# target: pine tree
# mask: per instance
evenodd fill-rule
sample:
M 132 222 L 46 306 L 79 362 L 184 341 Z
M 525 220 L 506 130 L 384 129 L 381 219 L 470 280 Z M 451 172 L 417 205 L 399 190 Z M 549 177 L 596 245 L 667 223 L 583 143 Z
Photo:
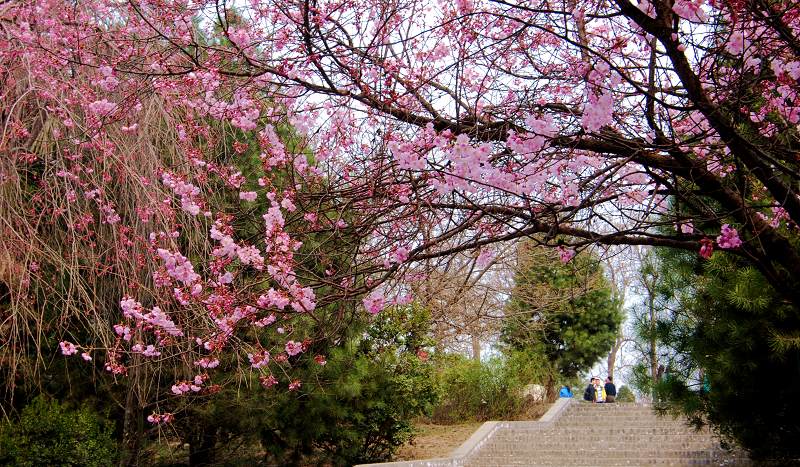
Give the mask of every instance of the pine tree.
M 779 459 L 784 461 L 800 459 L 800 448 L 796 441 L 800 436 L 800 403 L 800 344 L 795 330 L 800 328 L 800 313 L 780 296 L 765 277 L 739 257 L 716 252 L 708 262 L 694 255 L 667 249 L 658 252 L 659 292 L 663 315 L 656 324 L 657 341 L 665 350 L 664 373 L 655 386 L 658 408 L 665 411 L 682 412 L 698 425 L 709 424 L 723 435 L 741 444 L 755 458 Z
M 526 350 L 545 356 L 552 366 L 552 375 L 548 390 L 552 391 L 559 380 L 571 379 L 588 370 L 610 349 L 613 344 L 622 320 L 621 305 L 613 300 L 611 285 L 604 275 L 602 267 L 597 256 L 588 251 L 581 253 L 565 264 L 560 261 L 557 252 L 534 246 L 531 242 L 520 245 L 514 288 L 507 308 L 501 338 L 508 348 L 516 350 Z

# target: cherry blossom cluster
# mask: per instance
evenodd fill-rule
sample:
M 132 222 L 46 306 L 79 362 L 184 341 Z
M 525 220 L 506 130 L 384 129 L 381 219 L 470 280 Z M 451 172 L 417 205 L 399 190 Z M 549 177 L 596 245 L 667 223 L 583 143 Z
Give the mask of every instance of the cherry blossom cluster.
M 717 237 L 716 241 L 719 247 L 723 249 L 730 249 L 739 248 L 742 244 L 742 242 L 738 235 L 737 229 L 732 228 L 727 224 L 723 224 L 721 230 L 721 234 Z
M 174 422 L 174 414 L 167 412 L 160 414 L 154 413 L 147 416 L 147 421 L 153 424 L 159 425 L 162 424 L 168 424 Z

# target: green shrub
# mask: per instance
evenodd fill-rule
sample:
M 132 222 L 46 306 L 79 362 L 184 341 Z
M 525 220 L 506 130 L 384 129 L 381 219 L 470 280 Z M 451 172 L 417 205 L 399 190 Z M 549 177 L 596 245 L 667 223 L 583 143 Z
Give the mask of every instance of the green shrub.
M 547 380 L 546 367 L 538 356 L 523 352 L 513 352 L 504 356 L 478 362 L 459 355 L 438 356 L 438 384 L 441 394 L 440 402 L 433 411 L 432 421 L 436 423 L 451 423 L 467 421 L 483 421 L 493 419 L 501 419 L 516 418 L 526 409 L 529 402 L 522 395 L 523 388 L 529 384 L 544 384 Z
M 117 458 L 117 448 L 110 423 L 87 407 L 73 410 L 56 401 L 40 395 L 24 408 L 19 419 L 14 422 L 6 422 L 0 430 L 0 463 L 18 466 L 76 466 L 97 467 L 114 465 Z
M 632 390 L 627 386 L 621 386 L 618 390 L 616 398 L 616 402 L 631 402 L 631 403 L 635 402 L 635 396 Z
M 264 465 L 349 465 L 389 460 L 397 449 L 411 438 L 413 431 L 412 419 L 429 414 L 438 396 L 432 363 L 422 351 L 428 347 L 429 314 L 417 306 L 387 308 L 369 322 L 352 325 L 351 336 L 336 345 L 326 342 L 316 342 L 302 356 L 292 360 L 293 367 L 288 375 L 274 372 L 279 384 L 271 389 L 261 388 L 254 374 L 250 383 L 254 391 L 231 386 L 178 414 L 171 428 L 189 448 L 190 465 L 225 459 L 225 465 L 260 463 Z M 287 391 L 288 382 L 295 379 L 302 381 L 302 386 L 295 391 Z M 324 366 L 309 357 L 317 353 L 327 355 Z M 222 365 L 217 374 L 228 370 Z
M 276 394 L 277 401 L 261 432 L 263 446 L 268 453 L 267 462 L 283 465 L 302 463 L 309 465 L 348 465 L 389 460 L 397 448 L 409 440 L 413 433 L 412 419 L 428 412 L 436 398 L 432 368 L 413 354 L 384 352 L 379 355 L 365 355 L 357 351 L 353 342 L 332 351 L 327 364 L 314 377 L 323 382 L 323 387 L 308 387 L 304 397 L 285 392 Z

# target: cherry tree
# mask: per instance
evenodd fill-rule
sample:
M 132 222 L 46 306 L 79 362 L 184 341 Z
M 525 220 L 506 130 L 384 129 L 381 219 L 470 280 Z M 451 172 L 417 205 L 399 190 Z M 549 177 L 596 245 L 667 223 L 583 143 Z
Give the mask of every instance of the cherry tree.
M 17 311 L 25 303 L 31 278 L 49 279 L 80 271 L 90 277 L 69 296 L 92 297 L 92 281 L 106 274 L 124 279 L 92 306 L 66 309 L 64 317 L 80 320 L 93 335 L 87 342 L 62 341 L 61 353 L 90 359 L 103 349 L 103 368 L 121 377 L 136 360 L 176 355 L 197 373 L 173 386 L 176 396 L 206 391 L 206 378 L 226 351 L 237 353 L 272 387 L 279 364 L 303 355 L 304 343 L 278 333 L 253 339 L 253 329 L 277 329 L 288 316 L 313 316 L 316 308 L 355 299 L 373 314 L 392 303 L 409 300 L 413 263 L 469 251 L 485 256 L 499 242 L 539 235 L 567 259 L 590 244 L 666 246 L 696 251 L 707 258 L 718 248 L 748 259 L 786 299 L 799 306 L 800 253 L 795 242 L 800 212 L 798 154 L 800 54 L 800 7 L 791 1 L 617 0 L 427 2 L 414 0 L 328 1 L 282 0 L 235 3 L 206 0 L 91 1 L 25 0 L 0 3 L 1 154 L 3 273 Z M 246 237 L 232 213 L 244 210 L 262 218 Z M 253 150 L 259 162 L 246 173 L 231 161 Z M 22 314 L 3 316 L 5 325 L 24 335 Z M 220 160 L 220 140 L 234 138 L 231 152 Z M 347 262 L 331 256 L 340 245 Z M 389 279 L 410 284 L 388 288 Z M 57 241 L 41 241 L 48 230 Z M 152 422 L 169 421 L 156 412 Z M 319 272 L 303 256 L 323 266 Z

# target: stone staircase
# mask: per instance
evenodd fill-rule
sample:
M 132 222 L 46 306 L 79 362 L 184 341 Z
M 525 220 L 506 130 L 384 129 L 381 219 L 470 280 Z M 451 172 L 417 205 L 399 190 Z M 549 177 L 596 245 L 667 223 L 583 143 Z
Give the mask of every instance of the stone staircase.
M 477 451 L 463 462 L 467 466 L 550 466 L 554 467 L 577 466 L 689 466 L 696 465 L 739 466 L 750 465 L 742 453 L 731 453 L 722 450 L 716 438 L 708 431 L 697 432 L 680 420 L 669 417 L 658 417 L 650 406 L 635 404 L 594 404 L 574 401 L 565 407 L 559 417 L 549 424 L 517 425 L 510 429 L 499 430 Z
M 683 420 L 657 416 L 649 405 L 620 403 L 612 404 L 593 404 L 571 399 L 559 399 L 540 421 L 500 422 L 486 422 L 473 436 L 446 458 L 369 465 L 408 467 L 491 467 L 524 466 L 576 467 L 634 466 L 751 466 L 750 462 L 741 451 L 730 452 L 722 450 L 717 439 L 707 430 L 697 431 L 686 425 Z

